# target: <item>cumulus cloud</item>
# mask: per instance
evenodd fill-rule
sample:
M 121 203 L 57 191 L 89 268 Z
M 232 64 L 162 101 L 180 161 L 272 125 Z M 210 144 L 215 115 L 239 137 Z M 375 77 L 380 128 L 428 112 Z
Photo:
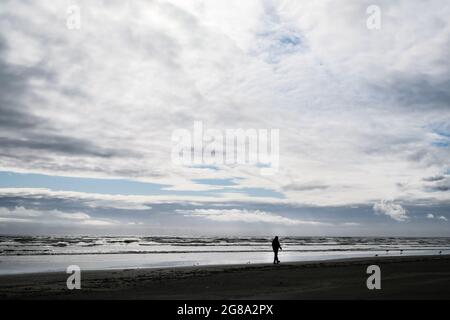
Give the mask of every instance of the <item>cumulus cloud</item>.
M 426 215 L 426 218 L 431 219 L 435 219 L 444 221 L 448 221 L 448 220 L 445 216 L 441 215 L 442 216 L 436 216 L 433 214 L 430 213 Z
M 407 212 L 401 205 L 397 204 L 396 204 L 392 201 L 385 200 L 381 200 L 379 203 L 375 203 L 373 207 L 373 211 L 374 210 L 376 214 L 382 214 L 388 216 L 393 219 L 400 222 L 405 221 L 409 219 Z

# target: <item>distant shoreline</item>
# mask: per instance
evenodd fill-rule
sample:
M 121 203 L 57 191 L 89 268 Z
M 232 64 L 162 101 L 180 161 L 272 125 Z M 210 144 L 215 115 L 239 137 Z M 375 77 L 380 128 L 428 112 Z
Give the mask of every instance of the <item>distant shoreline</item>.
M 166 238 L 150 236 L 119 237 L 115 236 L 105 237 L 101 236 L 91 237 L 50 237 L 0 237 L 0 275 L 45 272 L 63 272 L 71 265 L 78 265 L 83 271 L 92 270 L 113 270 L 129 268 L 169 268 L 183 266 L 199 266 L 270 263 L 273 259 L 271 237 L 232 237 L 228 238 L 220 237 L 198 238 L 186 237 Z M 410 256 L 444 254 L 450 254 L 450 238 L 401 238 L 383 237 L 371 238 L 339 237 L 281 237 L 281 243 L 284 250 L 279 254 L 283 263 L 306 261 L 320 261 L 353 258 L 366 258 L 388 256 Z
M 7 299 L 374 299 L 450 299 L 450 254 L 429 256 L 380 257 L 339 259 L 333 260 L 280 263 L 280 265 L 264 264 L 247 264 L 158 268 L 104 270 L 88 271 L 82 272 L 82 289 L 70 291 L 66 287 L 67 274 L 60 272 L 0 275 L 0 299 Z M 366 286 L 366 267 L 373 264 L 379 265 L 381 269 L 382 290 L 368 290 Z

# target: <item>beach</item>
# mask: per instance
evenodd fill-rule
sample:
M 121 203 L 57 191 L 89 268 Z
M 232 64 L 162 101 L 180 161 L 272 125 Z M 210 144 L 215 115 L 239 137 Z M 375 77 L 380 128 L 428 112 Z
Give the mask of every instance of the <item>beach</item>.
M 0 276 L 0 299 L 7 299 L 406 299 L 450 299 L 450 255 L 437 255 L 433 256 L 380 257 L 343 259 L 323 261 L 288 262 L 277 265 L 269 264 L 249 264 L 133 269 L 81 271 L 81 290 L 67 290 L 66 280 L 69 275 L 63 272 L 33 273 L 5 275 Z M 381 290 L 367 290 L 366 281 L 369 276 L 366 272 L 368 265 L 378 265 L 381 270 Z

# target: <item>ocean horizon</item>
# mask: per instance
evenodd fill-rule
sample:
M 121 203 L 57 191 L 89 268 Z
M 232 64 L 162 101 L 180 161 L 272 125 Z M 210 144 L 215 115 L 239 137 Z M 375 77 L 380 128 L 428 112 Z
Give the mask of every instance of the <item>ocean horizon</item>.
M 220 237 L 203 236 L 199 237 L 167 236 L 23 236 L 1 235 L 0 240 L 0 274 L 16 274 L 42 272 L 64 272 L 69 265 L 77 265 L 83 270 L 132 269 L 145 268 L 158 268 L 190 266 L 272 263 L 273 256 L 271 245 L 271 237 L 250 236 Z M 316 261 L 362 257 L 389 256 L 437 255 L 450 253 L 450 238 L 446 237 L 322 237 L 318 236 L 302 237 L 287 236 L 280 238 L 283 249 L 279 254 L 281 262 Z

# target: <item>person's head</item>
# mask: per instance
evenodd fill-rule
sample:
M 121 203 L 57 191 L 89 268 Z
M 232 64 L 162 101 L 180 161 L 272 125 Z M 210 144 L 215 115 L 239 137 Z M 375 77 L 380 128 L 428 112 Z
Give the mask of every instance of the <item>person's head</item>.
M 275 236 L 275 240 L 278 240 L 278 236 Z

